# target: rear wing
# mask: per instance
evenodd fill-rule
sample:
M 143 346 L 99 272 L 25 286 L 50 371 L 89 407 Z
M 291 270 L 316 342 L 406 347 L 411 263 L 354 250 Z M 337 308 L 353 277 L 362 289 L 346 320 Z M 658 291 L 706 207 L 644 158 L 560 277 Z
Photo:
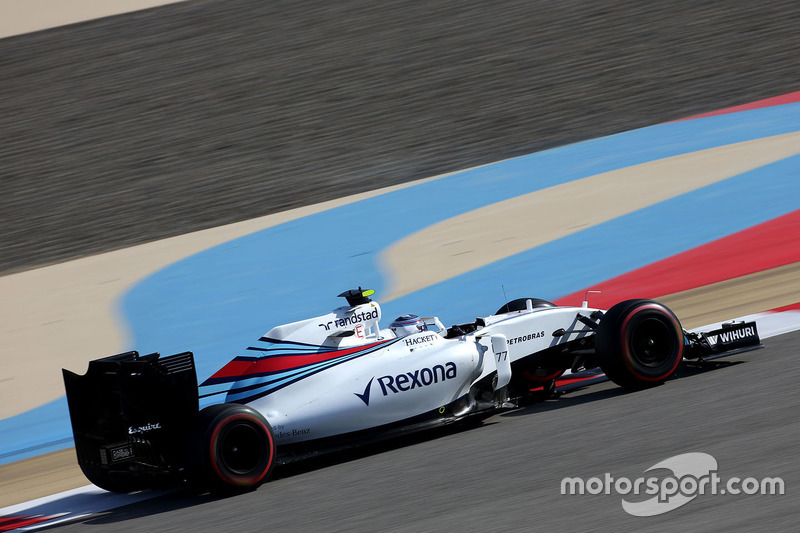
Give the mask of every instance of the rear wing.
M 169 477 L 175 475 L 182 465 L 182 448 L 198 407 L 198 393 L 195 367 L 192 352 L 186 352 L 162 358 L 156 353 L 140 356 L 135 350 L 90 362 L 86 374 L 79 375 L 64 369 L 63 374 L 78 461 L 86 477 L 98 486 L 112 490 L 127 490 L 130 479 Z

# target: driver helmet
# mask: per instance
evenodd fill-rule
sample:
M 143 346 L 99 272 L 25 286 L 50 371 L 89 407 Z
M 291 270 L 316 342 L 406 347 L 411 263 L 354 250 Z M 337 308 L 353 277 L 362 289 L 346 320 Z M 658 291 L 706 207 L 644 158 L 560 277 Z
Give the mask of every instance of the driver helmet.
M 406 336 L 417 332 L 427 331 L 427 327 L 423 320 L 419 316 L 411 314 L 406 314 L 395 319 L 389 326 L 389 327 L 395 334 L 398 337 Z

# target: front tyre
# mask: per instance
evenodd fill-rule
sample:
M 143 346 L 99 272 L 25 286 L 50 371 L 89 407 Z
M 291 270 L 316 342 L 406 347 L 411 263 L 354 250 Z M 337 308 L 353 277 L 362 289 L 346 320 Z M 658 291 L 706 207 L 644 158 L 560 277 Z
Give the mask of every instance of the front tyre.
M 615 305 L 602 317 L 596 333 L 595 345 L 600 367 L 611 380 L 620 386 L 631 389 L 640 389 L 661 384 L 674 373 L 682 359 L 684 346 L 683 330 L 676 316 L 665 306 L 655 301 L 638 299 L 624 301 Z
M 195 437 L 192 445 L 195 451 L 194 469 L 196 482 L 215 490 L 242 491 L 255 489 L 267 479 L 274 463 L 276 446 L 272 428 L 263 416 L 252 408 L 239 404 L 220 404 L 207 407 L 198 413 Z

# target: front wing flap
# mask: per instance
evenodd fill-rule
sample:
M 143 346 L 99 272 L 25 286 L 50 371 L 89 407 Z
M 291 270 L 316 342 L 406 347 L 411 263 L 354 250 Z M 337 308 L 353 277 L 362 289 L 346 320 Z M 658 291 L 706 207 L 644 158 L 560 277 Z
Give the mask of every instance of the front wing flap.
M 720 328 L 705 332 L 687 332 L 685 336 L 687 345 L 684 358 L 691 359 L 710 360 L 756 349 L 763 348 L 755 322 L 736 321 L 722 324 Z

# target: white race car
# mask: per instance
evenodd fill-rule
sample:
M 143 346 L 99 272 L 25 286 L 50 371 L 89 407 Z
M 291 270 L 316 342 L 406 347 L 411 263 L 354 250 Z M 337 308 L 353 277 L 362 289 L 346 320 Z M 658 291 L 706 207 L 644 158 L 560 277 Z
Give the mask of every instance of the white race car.
M 167 357 L 130 352 L 92 361 L 85 376 L 63 370 L 78 460 L 88 480 L 105 489 L 124 492 L 185 481 L 213 489 L 253 489 L 267 479 L 274 464 L 301 458 L 313 453 L 493 413 L 554 392 L 556 381 L 564 372 L 604 375 L 623 387 L 638 389 L 661 384 L 670 377 L 684 359 L 703 360 L 761 347 L 755 322 L 729 323 L 710 333 L 686 333 L 673 313 L 662 304 L 649 300 L 626 300 L 606 311 L 587 307 L 561 307 L 537 298 L 520 298 L 507 303 L 494 314 L 446 329 L 438 319 L 403 315 L 381 330 L 381 306 L 370 298 L 373 291 L 357 289 L 340 294 L 348 303 L 325 315 L 275 327 L 247 349 L 248 355 L 236 357 L 198 386 L 191 351 Z

